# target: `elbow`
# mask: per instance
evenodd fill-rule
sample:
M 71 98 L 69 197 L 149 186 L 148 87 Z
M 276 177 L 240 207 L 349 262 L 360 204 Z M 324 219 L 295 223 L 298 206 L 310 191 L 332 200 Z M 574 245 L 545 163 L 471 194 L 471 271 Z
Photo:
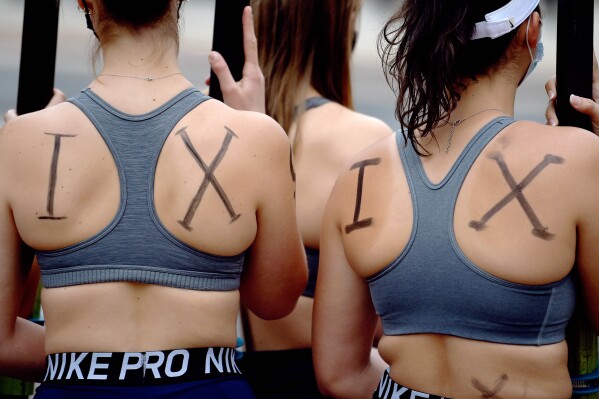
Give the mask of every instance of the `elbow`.
M 242 303 L 257 316 L 262 319 L 267 320 L 275 320 L 280 319 L 288 315 L 294 310 L 301 295 L 305 287 L 305 283 L 301 285 L 294 284 L 292 288 L 286 285 L 276 293 L 270 293 L 270 295 L 262 295 L 257 297 L 249 298 Z
M 275 320 L 280 319 L 290 314 L 295 308 L 301 293 L 294 295 L 290 295 L 287 292 L 286 295 L 282 295 L 277 298 L 271 298 L 270 301 L 257 304 L 248 307 L 255 315 L 264 320 Z
M 321 393 L 326 397 L 339 398 L 347 398 L 354 397 L 355 393 L 352 395 L 351 391 L 352 387 L 352 375 L 351 368 L 342 367 L 338 367 L 338 360 L 335 360 L 334 354 L 329 352 L 323 347 L 317 343 L 313 347 L 313 356 L 314 370 L 318 387 Z
M 258 317 L 264 320 L 277 320 L 282 318 L 288 315 L 292 312 L 295 307 L 295 303 L 292 307 L 280 307 L 269 309 L 262 309 L 253 311 Z
M 325 372 L 317 372 L 316 375 L 318 388 L 325 397 L 338 398 L 350 398 L 355 396 L 355 391 L 352 389 L 353 385 L 351 381 L 348 381 L 348 377 L 339 373 L 335 373 L 331 368 Z
M 281 281 L 276 294 L 271 297 L 268 301 L 263 303 L 263 305 L 259 311 L 255 312 L 259 317 L 268 320 L 274 320 L 282 318 L 290 314 L 295 308 L 300 297 L 306 288 L 308 277 L 307 267 L 297 268 L 296 273 L 285 282 Z
M 242 304 L 250 310 L 257 316 L 265 320 L 274 320 L 282 318 L 290 314 L 295 308 L 299 298 L 304 291 L 306 287 L 308 276 L 307 268 L 305 262 L 294 266 L 291 270 L 287 269 L 286 273 L 282 273 L 276 278 L 270 278 L 267 283 L 260 285 L 242 284 L 240 289 Z

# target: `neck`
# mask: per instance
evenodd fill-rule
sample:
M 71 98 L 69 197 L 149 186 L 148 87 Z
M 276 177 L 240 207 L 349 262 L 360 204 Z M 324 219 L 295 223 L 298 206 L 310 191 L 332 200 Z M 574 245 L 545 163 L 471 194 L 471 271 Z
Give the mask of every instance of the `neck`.
M 420 143 L 432 154 L 442 153 L 459 154 L 461 149 L 472 137 L 477 132 L 476 125 L 480 126 L 483 122 L 502 115 L 513 117 L 516 91 L 518 84 L 517 80 L 509 73 L 498 72 L 490 76 L 481 76 L 474 82 L 469 83 L 467 87 L 462 93 L 461 98 L 456 107 L 447 118 L 447 124 L 440 124 L 434 132 L 437 141 L 428 138 L 420 138 Z
M 155 78 L 179 72 L 177 42 L 173 39 L 163 38 L 159 38 L 155 35 L 147 33 L 137 34 L 124 33 L 120 35 L 115 35 L 113 39 L 107 43 L 102 45 L 102 54 L 104 63 L 101 74 L 112 74 L 134 76 L 144 78 L 150 77 Z
M 470 83 L 463 92 L 460 100 L 456 108 L 452 113 L 450 117 L 450 122 L 467 117 L 485 109 L 498 109 L 502 111 L 507 115 L 513 117 L 517 84 L 512 77 L 507 74 L 498 73 L 492 77 L 481 77 L 475 82 Z
M 310 85 L 308 85 L 305 90 L 304 100 L 314 97 L 322 97 L 322 94 L 318 92 L 315 88 Z

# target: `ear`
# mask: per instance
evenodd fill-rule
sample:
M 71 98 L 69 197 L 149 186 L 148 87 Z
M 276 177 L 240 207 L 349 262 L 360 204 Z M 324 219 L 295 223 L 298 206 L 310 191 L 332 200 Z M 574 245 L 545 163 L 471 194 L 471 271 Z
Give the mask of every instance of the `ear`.
M 91 0 L 77 0 L 79 9 L 85 11 L 85 4 L 91 13 L 93 14 L 94 6 L 93 1 Z
M 536 10 L 531 16 L 531 18 L 528 37 L 531 48 L 536 48 L 539 41 L 540 41 L 541 37 L 542 21 L 539 14 Z
M 539 13 L 536 11 L 531 14 L 531 16 L 520 25 L 517 36 L 519 44 L 523 47 L 528 49 L 527 42 L 531 49 L 535 49 L 541 36 L 541 28 L 542 22 Z

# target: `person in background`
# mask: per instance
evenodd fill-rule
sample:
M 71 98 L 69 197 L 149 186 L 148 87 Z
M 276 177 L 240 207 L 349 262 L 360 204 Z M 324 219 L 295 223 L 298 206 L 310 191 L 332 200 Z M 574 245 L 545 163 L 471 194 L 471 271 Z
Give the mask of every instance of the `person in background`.
M 182 1 L 174 0 L 117 1 L 113 0 L 80 0 L 78 4 L 98 39 L 103 62 L 101 73 L 78 95 L 48 109 L 10 119 L 0 131 L 0 255 L 4 263 L 0 273 L 0 374 L 42 382 L 35 396 L 39 398 L 166 398 L 253 398 L 254 394 L 235 363 L 236 321 L 240 303 L 266 320 L 286 316 L 295 306 L 308 278 L 305 258 L 295 214 L 294 188 L 288 137 L 274 120 L 258 113 L 237 111 L 200 93 L 181 72 L 178 65 L 178 20 Z M 45 329 L 17 316 L 34 253 L 41 267 Z M 244 13 L 245 32 L 254 32 L 250 7 Z M 245 56 L 257 66 L 257 54 L 248 45 Z
M 288 317 L 269 322 L 250 310 L 245 313 L 245 338 L 247 349 L 240 363 L 242 368 L 259 398 L 322 398 L 316 383 L 313 369 L 311 348 L 312 308 L 319 258 L 321 220 L 326 202 L 337 176 L 344 168 L 352 155 L 392 133 L 389 127 L 379 120 L 356 112 L 353 108 L 353 97 L 350 83 L 351 73 L 350 63 L 353 46 L 357 38 L 357 20 L 362 4 L 362 0 L 311 0 L 303 1 L 253 0 L 260 64 L 266 81 L 266 110 L 288 133 L 292 146 L 296 185 L 297 218 L 309 265 L 310 277 L 296 308 Z
M 438 398 L 567 399 L 572 395 L 565 331 L 575 306 L 575 280 L 580 279 L 589 317 L 599 330 L 599 216 L 596 203 L 599 192 L 599 138 L 586 130 L 568 127 L 553 127 L 513 118 L 517 88 L 542 57 L 540 0 L 496 0 L 484 1 L 406 0 L 386 24 L 379 41 L 388 78 L 397 91 L 396 115 L 403 130 L 357 154 L 336 183 L 326 208 L 321 236 L 321 255 L 314 310 L 314 358 L 318 382 L 328 396 L 343 398 Z M 378 314 L 385 332 L 377 347 L 383 362 L 371 360 L 370 345 Z

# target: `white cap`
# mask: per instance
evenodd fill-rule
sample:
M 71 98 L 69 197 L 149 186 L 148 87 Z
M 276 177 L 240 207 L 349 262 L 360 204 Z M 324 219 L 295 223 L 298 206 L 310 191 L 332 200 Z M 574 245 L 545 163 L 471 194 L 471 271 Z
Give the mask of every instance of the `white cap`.
M 485 15 L 485 20 L 475 24 L 475 31 L 471 38 L 473 40 L 484 38 L 489 38 L 494 39 L 512 31 L 525 21 L 533 12 L 541 0 L 512 0 L 501 8 Z

